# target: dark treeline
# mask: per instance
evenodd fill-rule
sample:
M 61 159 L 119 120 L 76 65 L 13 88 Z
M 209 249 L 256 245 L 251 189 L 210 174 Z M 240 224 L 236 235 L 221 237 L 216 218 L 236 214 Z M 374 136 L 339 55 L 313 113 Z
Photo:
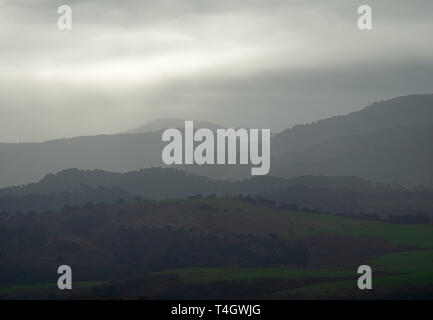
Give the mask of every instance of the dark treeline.
M 223 267 L 228 268 L 245 267 L 293 266 L 306 267 L 309 257 L 308 249 L 301 242 L 284 240 L 273 234 L 258 236 L 249 234 L 222 232 L 209 232 L 196 228 L 175 227 L 167 225 L 161 227 L 142 225 L 135 226 L 134 220 L 147 213 L 141 210 L 137 212 L 128 205 L 96 205 L 90 203 L 82 207 L 66 207 L 59 212 L 16 216 L 0 221 L 0 283 L 5 284 L 30 283 L 52 281 L 56 275 L 54 267 L 65 262 L 74 267 L 74 274 L 81 280 L 107 280 L 140 275 L 146 272 L 153 272 L 171 269 L 190 267 Z
M 232 198 L 247 202 L 247 203 L 259 205 L 274 209 L 291 211 L 294 212 L 303 212 L 319 214 L 333 214 L 339 216 L 350 218 L 381 221 L 404 224 L 426 224 L 431 222 L 432 219 L 421 213 L 413 214 L 390 214 L 391 211 L 365 212 L 343 212 L 339 211 L 335 212 L 323 210 L 317 207 L 301 206 L 294 202 L 287 203 L 283 201 L 277 201 L 266 197 L 266 195 L 239 195 Z M 202 197 L 201 195 L 197 195 L 190 198 L 198 198 Z M 397 207 L 395 211 L 400 212 Z M 431 214 L 427 211 L 427 215 Z

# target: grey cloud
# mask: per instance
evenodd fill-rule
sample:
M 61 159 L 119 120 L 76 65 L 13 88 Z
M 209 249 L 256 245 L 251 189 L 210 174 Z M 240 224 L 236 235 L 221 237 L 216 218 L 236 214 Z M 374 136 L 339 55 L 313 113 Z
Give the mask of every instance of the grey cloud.
M 63 1 L 0 1 L 0 141 L 42 140 L 56 137 L 117 132 L 139 126 L 157 117 L 186 117 L 207 119 L 234 126 L 267 127 L 280 130 L 300 122 L 306 122 L 359 109 L 370 102 L 403 94 L 431 92 L 431 81 L 433 73 L 433 45 L 429 39 L 433 31 L 430 13 L 433 8 L 432 1 L 368 1 L 373 8 L 374 31 L 362 32 L 356 28 L 356 9 L 360 2 L 351 0 L 311 1 L 262 0 L 236 1 L 167 0 L 157 1 L 74 0 L 69 2 L 73 9 L 73 29 L 67 33 L 56 29 L 57 8 Z

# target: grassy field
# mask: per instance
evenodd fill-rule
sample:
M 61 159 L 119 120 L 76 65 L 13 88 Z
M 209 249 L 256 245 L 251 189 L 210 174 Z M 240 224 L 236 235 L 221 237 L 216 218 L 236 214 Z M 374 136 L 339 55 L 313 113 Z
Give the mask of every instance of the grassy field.
M 398 293 L 400 289 L 413 288 L 419 287 L 420 288 L 433 285 L 433 250 L 421 250 L 419 251 L 403 252 L 395 254 L 387 255 L 369 263 L 373 270 L 373 286 L 374 292 L 383 295 L 394 293 Z M 356 288 L 356 282 L 352 280 L 346 280 L 342 281 L 331 281 L 286 291 L 281 291 L 273 293 L 268 297 L 279 298 L 291 298 L 295 297 L 300 298 L 306 297 L 327 298 L 333 298 L 344 297 L 348 298 L 358 296 L 359 292 Z M 374 277 L 374 272 L 378 271 L 396 273 L 393 275 Z
M 226 204 L 214 199 L 206 200 L 209 206 L 222 210 L 228 208 L 246 211 L 252 215 L 265 215 L 273 219 L 277 216 L 279 221 L 291 225 L 296 233 L 296 237 L 300 240 L 306 239 L 311 236 L 322 235 L 325 239 L 327 235 L 336 235 L 366 239 L 380 239 L 397 246 L 410 247 L 410 250 L 387 254 L 366 260 L 365 264 L 371 265 L 373 272 L 373 288 L 375 293 L 384 294 L 391 292 L 398 292 L 400 288 L 417 287 L 423 287 L 433 285 L 433 244 L 433 229 L 431 225 L 402 225 L 383 222 L 351 219 L 335 216 L 293 212 L 285 212 L 277 210 L 259 208 L 245 204 L 236 203 Z M 165 271 L 166 274 L 176 274 L 183 282 L 191 284 L 204 284 L 239 281 L 249 282 L 262 279 L 324 279 L 323 282 L 293 289 L 266 293 L 263 297 L 280 299 L 293 298 L 307 298 L 312 297 L 325 298 L 356 297 L 359 293 L 356 284 L 359 276 L 356 272 L 358 264 L 351 269 L 334 269 L 330 268 L 322 269 L 262 268 L 233 269 L 213 268 L 189 268 Z
M 124 221 L 120 218 L 117 223 L 130 227 L 137 228 L 144 225 L 159 225 L 169 222 L 172 226 L 183 227 L 192 227 L 203 228 L 205 223 L 206 230 L 221 230 L 242 233 L 273 233 L 283 236 L 290 231 L 291 236 L 301 240 L 311 236 L 326 234 L 363 237 L 388 240 L 392 244 L 411 246 L 422 248 L 433 248 L 433 225 L 402 225 L 384 222 L 353 219 L 333 215 L 302 212 L 292 212 L 268 208 L 232 199 L 201 199 L 174 200 L 157 202 L 163 204 L 160 208 L 156 208 L 150 213 L 132 220 Z M 200 211 L 196 208 L 204 204 L 210 207 L 207 211 Z
M 396 224 L 384 222 L 355 219 L 351 219 L 334 215 L 310 213 L 306 212 L 291 212 L 252 205 L 244 202 L 234 200 L 230 201 L 218 199 L 189 199 L 182 201 L 186 204 L 197 203 L 205 203 L 211 207 L 221 210 L 241 210 L 247 212 L 250 217 L 276 218 L 288 222 L 293 222 L 296 226 L 296 232 L 300 237 L 318 233 L 335 233 L 355 235 L 386 239 L 398 244 L 411 245 L 426 248 L 433 248 L 433 225 L 410 225 Z
M 212 234 L 239 233 L 261 236 L 274 234 L 283 239 L 299 242 L 306 246 L 311 255 L 306 268 L 286 266 L 267 268 L 260 267 L 240 268 L 216 268 L 212 267 L 186 268 L 150 273 L 150 275 L 174 275 L 187 286 L 206 286 L 210 288 L 207 292 L 212 292 L 212 285 L 229 284 L 240 284 L 250 285 L 254 290 L 263 285 L 263 291 L 256 297 L 279 299 L 304 298 L 347 298 L 360 296 L 356 285 L 358 277 L 357 269 L 360 264 L 371 265 L 373 272 L 373 294 L 399 293 L 408 288 L 433 286 L 433 225 L 404 225 L 375 221 L 351 219 L 337 216 L 304 212 L 295 212 L 273 209 L 232 199 L 187 199 L 118 206 L 123 210 L 129 209 L 128 214 L 117 214 L 117 209 L 110 215 L 109 222 L 112 228 L 123 226 L 133 229 L 138 229 L 144 226 L 163 227 L 169 225 L 174 228 L 195 229 Z M 0 286 L 0 295 L 31 292 L 56 288 L 56 283 L 38 283 L 24 285 Z M 94 249 L 91 240 L 79 235 L 73 240 L 83 245 L 83 249 Z M 74 282 L 74 288 L 91 288 L 104 284 L 100 282 Z M 105 279 L 120 281 L 124 279 Z M 199 208 L 207 205 L 205 210 Z
M 179 276 L 184 282 L 198 284 L 225 281 L 246 281 L 260 279 L 279 279 L 308 278 L 349 277 L 353 275 L 353 273 L 346 271 L 322 270 L 293 269 L 279 268 L 241 268 L 237 269 L 215 268 L 188 268 L 184 269 L 178 269 L 161 272 L 158 274 L 174 274 Z
M 246 283 L 264 279 L 296 279 L 300 280 L 323 279 L 332 279 L 331 281 L 325 280 L 319 283 L 289 290 L 283 290 L 265 294 L 265 298 L 283 299 L 294 298 L 344 298 L 356 297 L 360 294 L 356 286 L 358 275 L 355 270 L 322 270 L 302 269 L 268 268 L 227 269 L 221 268 L 187 268 L 162 272 L 162 273 L 178 275 L 183 282 L 191 284 L 206 284 L 224 282 L 242 281 Z M 367 263 L 373 268 L 373 286 L 375 293 L 385 294 L 399 291 L 399 288 L 412 287 L 422 287 L 433 284 L 433 250 L 419 250 L 388 255 Z M 388 273 L 384 276 L 374 276 L 375 273 Z

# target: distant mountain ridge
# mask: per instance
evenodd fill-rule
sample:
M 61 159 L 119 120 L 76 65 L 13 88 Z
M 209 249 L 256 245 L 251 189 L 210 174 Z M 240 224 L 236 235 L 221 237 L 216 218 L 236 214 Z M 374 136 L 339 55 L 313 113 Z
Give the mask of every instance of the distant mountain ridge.
M 292 177 L 307 175 L 354 176 L 377 182 L 398 183 L 413 186 L 419 184 L 433 186 L 432 164 L 433 160 L 432 140 L 433 136 L 433 94 L 405 96 L 375 103 L 359 111 L 342 116 L 321 120 L 312 124 L 295 126 L 271 137 L 271 176 Z M 125 134 L 92 136 L 53 140 L 41 143 L 0 143 L 0 187 L 30 183 L 39 180 L 47 174 L 70 168 L 89 170 L 97 169 L 115 172 L 128 172 L 153 167 L 164 167 L 161 157 L 161 152 L 165 144 L 161 140 L 162 128 L 166 126 L 183 128 L 184 124 L 182 119 L 174 119 L 173 122 L 162 120 L 151 123 L 141 129 L 147 132 Z M 238 180 L 250 178 L 250 166 L 181 165 L 172 167 L 212 178 Z M 197 122 L 194 128 L 218 126 L 209 122 Z
M 295 177 L 299 175 L 307 175 L 356 176 L 369 180 L 390 183 L 397 182 L 409 186 L 422 185 L 433 186 L 433 114 L 433 94 L 427 95 L 411 95 L 375 103 L 361 110 L 347 115 L 321 120 L 313 124 L 296 126 L 277 134 L 272 141 L 273 159 L 271 170 L 272 175 L 287 177 Z
M 422 185 L 433 186 L 433 168 L 432 164 L 433 158 L 433 125 L 427 126 L 403 126 L 377 132 L 349 135 L 335 138 L 303 150 L 288 152 L 281 158 L 285 161 L 275 160 L 271 173 L 276 176 L 293 177 L 306 174 L 317 175 L 343 176 L 350 175 L 361 177 L 368 180 L 390 183 L 397 182 L 409 186 Z
M 331 139 L 347 135 L 361 134 L 390 129 L 395 127 L 406 126 L 418 126 L 433 125 L 433 94 L 425 94 L 423 95 L 411 95 L 399 97 L 384 101 L 376 102 L 359 111 L 353 112 L 346 115 L 338 116 L 325 119 L 309 124 L 296 125 L 277 134 L 273 140 L 274 155 L 279 155 L 286 152 L 309 148 Z

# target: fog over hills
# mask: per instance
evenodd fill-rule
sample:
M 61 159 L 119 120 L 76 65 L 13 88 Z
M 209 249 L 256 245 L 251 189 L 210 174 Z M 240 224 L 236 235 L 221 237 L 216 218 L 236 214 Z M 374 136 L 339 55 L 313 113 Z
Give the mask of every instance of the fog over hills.
M 206 314 L 239 315 L 253 318 L 270 310 L 259 301 L 328 300 L 431 300 L 433 296 L 433 46 L 433 0 L 356 1 L 254 0 L 239 1 L 159 0 L 70 0 L 0 0 L 0 300 L 108 300 L 167 301 L 153 305 L 167 318 L 206 318 Z M 235 301 L 212 310 L 182 302 L 189 300 Z
M 431 165 L 433 161 L 433 95 L 412 95 L 375 103 L 360 111 L 346 115 L 322 120 L 312 124 L 295 126 L 272 137 L 271 146 L 271 174 L 276 176 L 291 177 L 310 174 L 345 176 L 356 176 L 378 182 L 399 183 L 407 185 L 433 185 L 433 173 Z M 91 136 L 54 140 L 41 143 L 0 143 L 0 187 L 23 184 L 37 181 L 46 175 L 70 168 L 91 170 L 98 169 L 116 172 L 126 172 L 152 167 L 163 167 L 161 152 L 165 144 L 161 140 L 162 130 L 157 130 L 169 126 L 182 127 L 182 119 L 160 119 L 134 131 L 147 131 L 142 133 Z M 242 179 L 250 177 L 250 166 L 183 165 L 173 167 L 212 178 L 227 179 Z M 208 126 L 212 129 L 219 126 L 208 122 L 198 122 L 194 127 Z
M 433 158 L 433 95 L 410 95 L 372 104 L 364 109 L 345 116 L 336 117 L 322 120 L 310 125 L 297 126 L 280 133 L 273 140 L 273 153 L 275 160 L 270 173 L 279 176 L 291 177 L 307 174 L 320 174 L 344 176 L 351 175 L 371 180 L 391 183 L 396 182 L 408 185 L 433 185 L 433 170 L 431 165 Z

